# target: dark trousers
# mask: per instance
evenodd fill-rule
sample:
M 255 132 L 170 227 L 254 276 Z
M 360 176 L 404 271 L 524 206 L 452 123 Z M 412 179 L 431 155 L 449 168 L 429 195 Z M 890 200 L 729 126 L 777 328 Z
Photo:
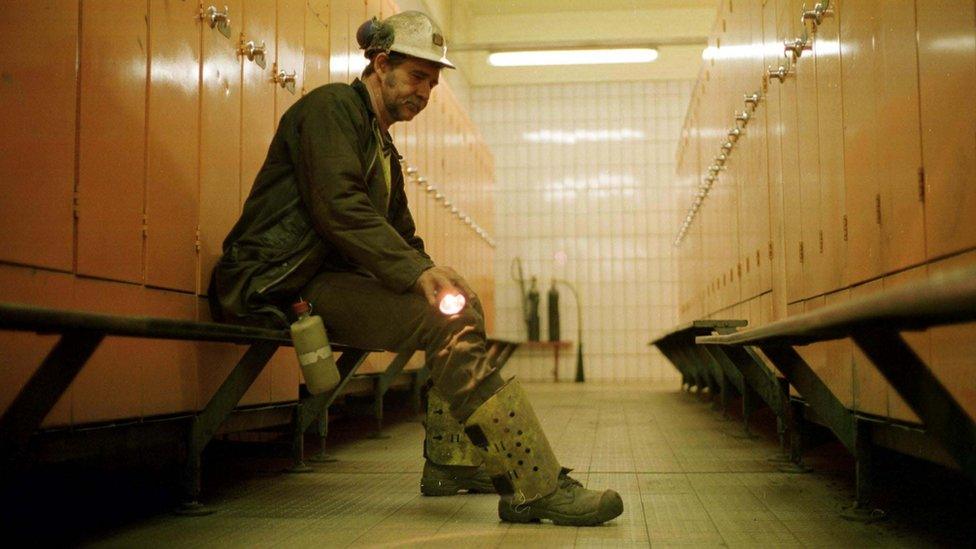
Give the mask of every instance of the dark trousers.
M 393 351 L 424 350 L 434 386 L 449 403 L 454 416 L 462 422 L 504 384 L 490 357 L 486 356 L 486 338 L 483 307 L 475 295 L 460 313 L 450 316 L 444 315 L 418 294 L 412 292 L 397 294 L 384 287 L 372 276 L 351 272 L 321 272 L 302 291 L 302 296 L 313 304 L 313 313 L 322 316 L 330 340 L 355 347 Z

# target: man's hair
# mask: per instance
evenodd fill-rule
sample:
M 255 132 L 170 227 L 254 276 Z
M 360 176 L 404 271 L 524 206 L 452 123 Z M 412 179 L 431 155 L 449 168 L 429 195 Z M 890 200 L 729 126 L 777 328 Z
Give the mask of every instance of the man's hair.
M 390 51 L 387 52 L 388 58 L 391 68 L 395 68 L 407 60 L 408 56 L 398 52 Z M 376 57 L 380 52 L 378 52 L 372 56 L 369 63 L 365 68 L 361 74 L 361 78 L 365 78 L 376 71 L 374 65 Z

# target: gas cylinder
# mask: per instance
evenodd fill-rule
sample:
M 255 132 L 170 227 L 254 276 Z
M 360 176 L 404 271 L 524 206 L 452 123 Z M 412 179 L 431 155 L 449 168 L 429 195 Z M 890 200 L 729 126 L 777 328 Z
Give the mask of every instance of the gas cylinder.
M 290 327 L 293 344 L 299 361 L 306 387 L 311 394 L 318 394 L 328 391 L 338 385 L 340 378 L 329 341 L 321 317 L 317 315 L 311 315 L 312 308 L 309 302 L 301 300 L 291 305 L 298 318 Z

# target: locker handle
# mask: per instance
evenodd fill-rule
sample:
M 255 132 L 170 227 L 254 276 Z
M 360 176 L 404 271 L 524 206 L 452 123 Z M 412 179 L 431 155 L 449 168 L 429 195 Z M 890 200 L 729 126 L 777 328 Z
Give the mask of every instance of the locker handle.
M 417 168 L 413 166 L 408 165 L 406 168 L 405 173 L 410 176 L 415 176 L 418 172 Z
M 253 62 L 263 69 L 266 69 L 266 44 L 263 40 L 260 46 L 255 45 L 254 41 L 249 41 L 246 43 L 241 45 L 239 52 L 249 60 Z
M 733 143 L 730 141 L 725 141 L 722 145 L 721 147 L 723 151 L 729 152 L 731 151 L 733 147 Z
M 435 196 L 434 197 L 435 201 L 441 201 L 445 200 L 445 196 L 442 194 L 438 192 L 435 192 Z
M 291 73 L 287 73 L 283 70 L 279 70 L 273 80 L 283 88 L 293 94 L 295 93 L 296 87 L 297 71 L 292 71 Z
M 830 6 L 829 0 L 824 0 L 816 3 L 813 10 L 806 10 L 805 5 L 802 9 L 801 21 L 805 26 L 807 22 L 812 22 L 814 26 L 813 30 L 815 31 L 817 26 L 821 25 L 825 16 L 832 16 L 834 12 Z
M 744 102 L 746 106 L 751 106 L 754 110 L 758 104 L 760 100 L 760 95 L 757 91 L 756 93 L 744 95 Z
M 807 51 L 812 49 L 812 43 L 806 36 L 784 41 L 784 53 L 792 56 L 794 60 L 799 59 L 801 56 L 803 51 Z
M 774 78 L 778 79 L 781 83 L 784 81 L 789 73 L 789 68 L 780 65 L 777 69 L 774 69 L 770 66 L 767 71 L 768 76 L 770 79 Z
M 745 127 L 750 119 L 750 114 L 746 111 L 737 112 L 735 114 L 735 119 L 737 123 L 741 123 L 741 127 Z
M 721 153 L 715 157 L 714 160 L 715 165 L 721 166 L 724 165 L 728 158 L 727 154 Z
M 225 38 L 230 38 L 231 35 L 229 9 L 226 4 L 222 13 L 214 6 L 212 5 L 205 10 L 201 10 L 200 19 L 208 23 L 211 29 L 217 29 Z
M 718 173 L 724 169 L 724 167 L 722 166 L 717 165 L 713 164 L 708 167 L 708 171 L 713 174 L 717 176 Z
M 731 141 L 736 141 L 741 136 L 742 132 L 738 127 L 734 127 L 727 132 L 727 134 Z
M 446 209 L 450 209 L 452 205 L 452 203 L 448 200 L 445 199 L 443 205 L 445 208 Z

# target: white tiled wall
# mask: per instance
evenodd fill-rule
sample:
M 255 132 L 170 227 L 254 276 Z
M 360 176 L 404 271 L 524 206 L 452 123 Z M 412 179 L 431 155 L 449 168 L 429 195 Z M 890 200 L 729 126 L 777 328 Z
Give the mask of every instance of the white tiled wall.
M 676 273 L 671 244 L 676 233 L 679 203 L 675 200 L 674 152 L 692 87 L 692 81 L 662 81 L 654 82 L 620 82 L 471 88 L 471 112 L 496 158 L 496 278 L 497 336 L 525 340 L 518 285 L 511 277 L 511 262 L 516 256 L 522 259 L 526 276 L 537 275 L 541 294 L 542 338 L 546 339 L 545 295 L 552 277 L 566 279 L 578 287 L 583 303 L 584 362 L 587 380 L 660 380 L 677 378 L 674 369 L 647 344 L 653 333 L 676 324 Z M 518 350 L 506 370 L 525 379 L 552 379 L 553 357 L 541 351 Z M 576 307 L 569 291 L 560 287 L 562 339 L 577 341 Z M 560 380 L 574 379 L 575 350 L 560 357 Z

